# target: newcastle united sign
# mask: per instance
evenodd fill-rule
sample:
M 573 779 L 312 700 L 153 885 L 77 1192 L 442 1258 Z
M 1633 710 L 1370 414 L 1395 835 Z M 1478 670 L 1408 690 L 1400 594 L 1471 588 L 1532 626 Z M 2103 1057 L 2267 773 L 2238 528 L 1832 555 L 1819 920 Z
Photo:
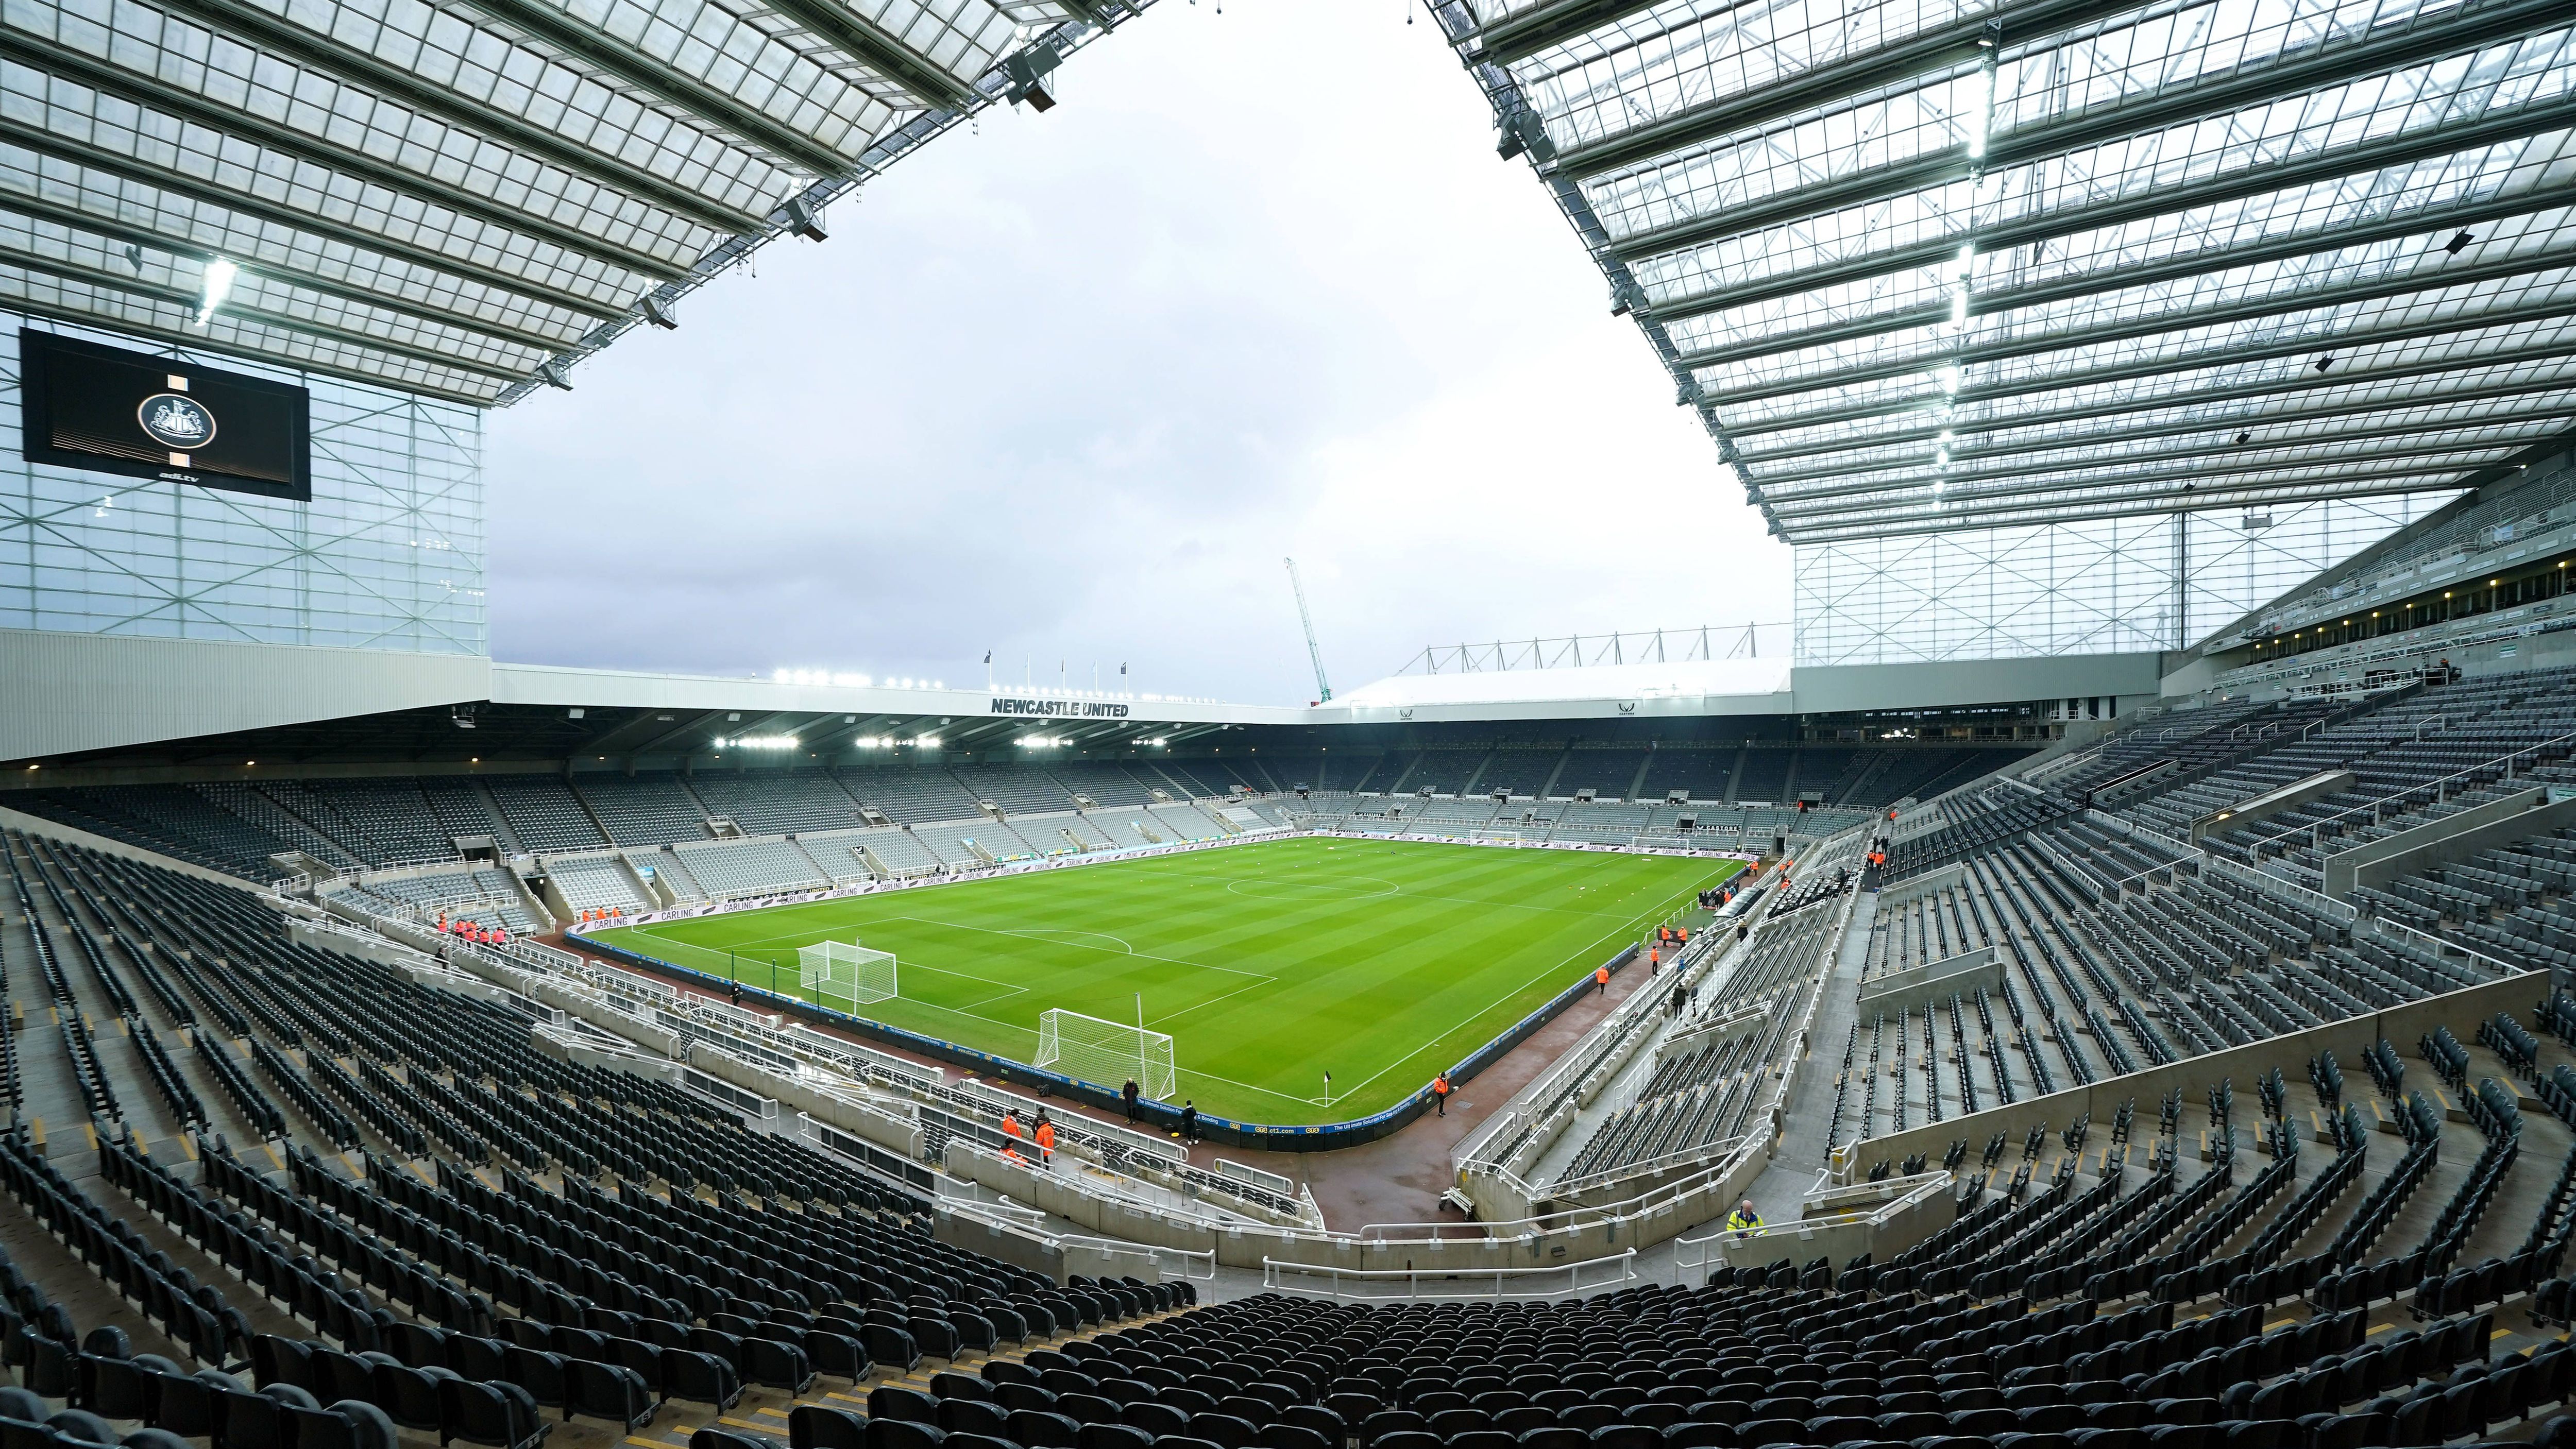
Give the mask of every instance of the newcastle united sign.
M 1130 706 L 1125 703 L 1101 701 L 1058 700 L 1027 698 L 993 697 L 989 712 L 996 715 L 1033 716 L 1051 718 L 1124 718 L 1130 715 Z

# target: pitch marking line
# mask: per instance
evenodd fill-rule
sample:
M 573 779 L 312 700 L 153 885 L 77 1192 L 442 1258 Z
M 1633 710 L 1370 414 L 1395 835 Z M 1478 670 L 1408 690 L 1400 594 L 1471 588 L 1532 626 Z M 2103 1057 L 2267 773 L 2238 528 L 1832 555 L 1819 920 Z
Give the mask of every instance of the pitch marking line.
M 1686 897 L 1678 893 L 1669 900 L 1630 919 L 1625 928 L 1607 933 L 1588 946 L 1541 970 L 1512 991 L 1499 995 L 1451 1028 L 1341 1092 L 1334 1094 L 1325 1104 L 1329 1106 L 1343 1100 L 1385 1075 L 1435 1049 L 1489 1011 L 1498 1003 L 1529 989 L 1545 977 L 1563 969 L 1579 957 L 1587 957 L 1609 941 L 1621 938 L 1664 913 L 1664 906 L 1677 903 Z

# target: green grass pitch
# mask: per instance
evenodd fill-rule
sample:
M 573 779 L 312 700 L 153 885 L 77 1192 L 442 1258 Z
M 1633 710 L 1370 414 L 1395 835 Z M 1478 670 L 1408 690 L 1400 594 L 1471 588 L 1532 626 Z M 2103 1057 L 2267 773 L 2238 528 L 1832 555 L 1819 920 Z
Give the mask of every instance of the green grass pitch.
M 797 948 L 821 940 L 854 941 L 898 956 L 900 997 L 864 1008 L 874 1020 L 1026 1062 L 1035 1053 L 1039 1013 L 1052 1007 L 1133 1023 L 1139 994 L 1147 1027 L 1173 1036 L 1180 1094 L 1211 1114 L 1287 1126 L 1353 1120 L 1394 1104 L 1658 923 L 1678 919 L 1698 890 L 1742 869 L 1730 860 L 1309 837 L 1029 873 L 597 932 L 595 940 L 798 996 Z

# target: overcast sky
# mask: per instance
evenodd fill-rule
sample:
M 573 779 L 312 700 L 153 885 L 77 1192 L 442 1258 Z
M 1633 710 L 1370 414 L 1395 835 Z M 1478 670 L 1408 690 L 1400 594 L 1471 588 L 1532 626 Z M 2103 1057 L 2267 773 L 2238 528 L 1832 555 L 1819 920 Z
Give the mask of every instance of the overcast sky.
M 575 386 L 493 415 L 488 440 L 493 650 L 503 660 L 741 675 L 790 666 L 979 681 L 987 649 L 1004 678 L 1132 667 L 1129 688 L 1289 704 L 1314 693 L 1282 557 L 1298 558 L 1331 678 L 1344 690 L 1398 670 L 1428 642 L 1787 619 L 1788 556 L 1718 473 L 1713 450 L 1630 323 L 1608 316 L 1605 285 L 1524 164 L 1496 160 L 1486 104 L 1426 19 L 1407 27 L 1397 0 L 1167 0 L 1068 63 L 1051 113 L 997 111 L 917 152 L 830 215 L 828 243 L 785 242 L 684 302 L 678 332 L 639 331 L 574 373 Z

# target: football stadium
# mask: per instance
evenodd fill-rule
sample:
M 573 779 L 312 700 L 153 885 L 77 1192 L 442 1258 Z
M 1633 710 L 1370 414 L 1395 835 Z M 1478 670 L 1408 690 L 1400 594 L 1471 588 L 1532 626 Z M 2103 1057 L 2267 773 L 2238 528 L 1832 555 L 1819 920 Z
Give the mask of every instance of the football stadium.
M 1109 102 L 1116 55 L 1193 12 L 1151 0 L 10 0 L 0 43 L 0 1449 L 2220 1449 L 2576 1448 L 2576 277 L 2576 12 L 2563 0 L 2030 0 L 1830 6 L 1811 0 L 1424 0 L 1336 42 L 1427 55 L 1477 143 L 1433 164 L 1507 182 L 1550 230 L 1531 297 L 1572 281 L 1687 435 L 1698 494 L 1759 519 L 1741 540 L 1704 518 L 1622 517 L 1598 481 L 1566 480 L 1535 517 L 1460 516 L 1405 556 L 1412 580 L 1514 632 L 1536 584 L 1478 550 L 1484 530 L 1541 532 L 1565 558 L 1790 622 L 1443 643 L 1337 695 L 1295 564 L 1295 698 L 986 671 L 982 686 L 814 669 L 652 670 L 494 650 L 492 622 L 563 612 L 516 598 L 491 488 L 545 417 L 665 331 L 752 301 L 718 279 L 809 254 L 879 195 L 935 232 L 875 231 L 851 271 L 901 268 L 905 239 L 1019 225 L 988 197 L 903 186 L 963 170 L 986 123 Z M 1067 594 L 961 537 L 934 592 L 1056 612 Z M 1045 322 L 986 346 L 996 409 L 1075 383 L 1035 350 Z M 1533 362 L 1514 447 L 1585 435 L 1584 407 Z M 621 566 L 604 526 L 545 538 L 553 567 Z M 988 511 L 1072 495 L 1037 448 Z M 817 324 L 772 360 L 831 373 L 848 340 Z M 851 611 L 856 645 L 896 652 L 911 613 Z M 1140 553 L 1120 586 L 1167 590 L 1172 561 Z

